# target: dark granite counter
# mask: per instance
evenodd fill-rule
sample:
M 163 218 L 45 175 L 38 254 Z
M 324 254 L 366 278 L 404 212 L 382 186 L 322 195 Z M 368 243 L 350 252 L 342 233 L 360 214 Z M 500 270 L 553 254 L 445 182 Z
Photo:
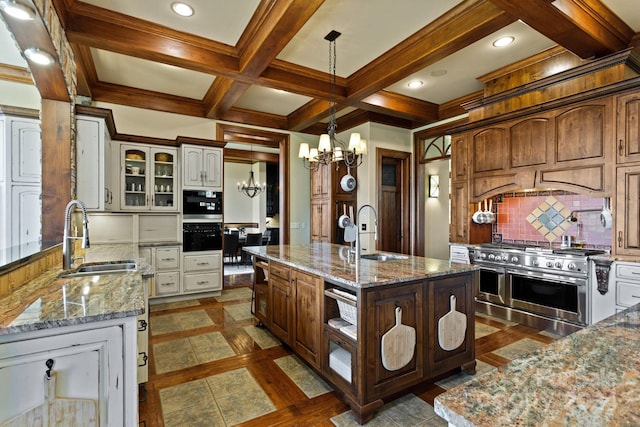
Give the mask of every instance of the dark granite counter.
M 244 247 L 243 250 L 254 255 L 283 263 L 307 272 L 321 276 L 330 281 L 355 288 L 366 288 L 410 281 L 425 279 L 477 270 L 477 267 L 466 264 L 458 264 L 443 260 L 413 256 L 408 256 L 404 259 L 397 259 L 382 261 L 378 261 L 362 259 L 357 263 L 352 255 L 348 255 L 348 247 L 340 245 L 325 243 L 315 243 L 310 245 L 291 246 L 287 245 L 271 246 Z
M 125 259 L 136 259 L 140 269 L 136 272 L 127 273 L 92 275 L 70 278 L 60 278 L 61 269 L 52 269 L 23 285 L 10 294 L 0 298 L 0 335 L 6 335 L 132 316 L 136 316 L 144 312 L 144 295 L 142 286 L 143 274 L 148 275 L 153 273 L 144 261 L 138 258 L 137 245 L 97 245 L 87 250 L 86 261 L 109 261 Z
M 471 380 L 435 398 L 435 412 L 454 426 L 532 426 L 536 425 L 559 426 L 640 426 L 640 304 L 557 341 L 528 356 Z

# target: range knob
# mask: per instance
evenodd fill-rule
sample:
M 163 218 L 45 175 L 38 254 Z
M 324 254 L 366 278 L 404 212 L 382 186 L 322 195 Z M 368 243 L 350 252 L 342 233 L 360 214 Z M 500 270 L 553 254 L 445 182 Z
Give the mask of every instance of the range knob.
M 488 258 L 487 257 L 487 254 L 485 253 L 480 253 L 479 256 L 479 258 L 484 259 Z
M 495 260 L 496 258 L 497 257 L 493 254 L 489 254 L 488 259 L 491 260 Z
M 511 259 L 511 261 L 513 264 L 517 264 L 519 260 L 517 256 L 513 256 Z
M 553 266 L 553 261 L 547 261 L 546 266 L 550 268 L 554 267 Z
M 576 268 L 576 264 L 572 262 L 570 262 L 567 267 L 568 267 L 569 270 L 575 270 Z
M 558 268 L 562 268 L 562 262 L 560 261 L 556 261 L 555 263 L 555 267 Z
M 539 261 L 537 258 L 532 260 L 532 264 L 534 267 L 538 267 L 539 265 Z

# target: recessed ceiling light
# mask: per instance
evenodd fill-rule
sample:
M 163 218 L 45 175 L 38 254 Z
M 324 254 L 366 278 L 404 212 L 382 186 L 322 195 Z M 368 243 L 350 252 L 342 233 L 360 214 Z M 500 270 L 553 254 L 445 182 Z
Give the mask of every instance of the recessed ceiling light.
M 407 85 L 409 88 L 414 89 L 422 86 L 423 84 L 423 82 L 418 80 L 413 80 L 415 81 L 410 81 Z
M 33 62 L 40 65 L 48 65 L 53 64 L 54 60 L 53 56 L 49 53 L 45 51 L 35 48 L 29 48 L 25 49 L 24 53 L 27 58 L 28 59 Z
M 439 77 L 444 75 L 447 74 L 447 70 L 443 69 L 437 69 L 439 70 L 434 70 L 430 72 L 430 75 L 433 77 Z
M 171 6 L 172 10 L 177 14 L 184 17 L 189 17 L 193 15 L 194 13 L 194 9 L 189 5 L 185 3 L 181 2 L 175 2 L 171 4 Z
M 2 10 L 9 15 L 17 19 L 24 20 L 32 20 L 36 17 L 35 11 L 31 8 L 25 5 L 18 3 L 14 0 L 0 0 L 0 10 Z
M 512 44 L 515 40 L 516 39 L 512 36 L 507 36 L 499 38 L 492 43 L 494 47 L 503 47 Z

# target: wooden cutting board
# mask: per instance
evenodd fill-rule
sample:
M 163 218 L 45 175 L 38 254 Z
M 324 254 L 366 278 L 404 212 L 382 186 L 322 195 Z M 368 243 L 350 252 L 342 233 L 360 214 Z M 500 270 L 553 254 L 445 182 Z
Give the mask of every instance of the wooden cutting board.
M 381 337 L 381 353 L 382 363 L 385 369 L 392 371 L 400 369 L 408 364 L 414 356 L 416 341 L 416 335 L 415 328 L 402 324 L 402 309 L 396 306 L 395 313 L 395 325 Z
M 438 320 L 438 341 L 441 348 L 447 351 L 452 351 L 459 347 L 464 341 L 466 335 L 467 319 L 466 314 L 456 311 L 456 297 L 453 295 L 450 296 L 450 311 Z
M 44 380 L 44 394 L 45 399 L 44 403 L 0 424 L 0 427 L 27 427 L 35 425 L 45 427 L 56 427 L 60 426 L 71 427 L 96 427 L 98 424 L 97 401 L 89 399 L 74 399 L 56 398 L 55 394 L 56 386 L 56 374 L 51 372 L 51 377 Z

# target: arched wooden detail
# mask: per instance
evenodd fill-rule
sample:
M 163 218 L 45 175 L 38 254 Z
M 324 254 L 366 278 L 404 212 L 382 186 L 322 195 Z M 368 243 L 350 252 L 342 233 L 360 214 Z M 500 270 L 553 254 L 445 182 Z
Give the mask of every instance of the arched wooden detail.
M 433 161 L 451 157 L 451 135 L 440 135 L 435 137 L 422 139 L 420 141 L 420 152 L 419 163 L 427 163 Z

